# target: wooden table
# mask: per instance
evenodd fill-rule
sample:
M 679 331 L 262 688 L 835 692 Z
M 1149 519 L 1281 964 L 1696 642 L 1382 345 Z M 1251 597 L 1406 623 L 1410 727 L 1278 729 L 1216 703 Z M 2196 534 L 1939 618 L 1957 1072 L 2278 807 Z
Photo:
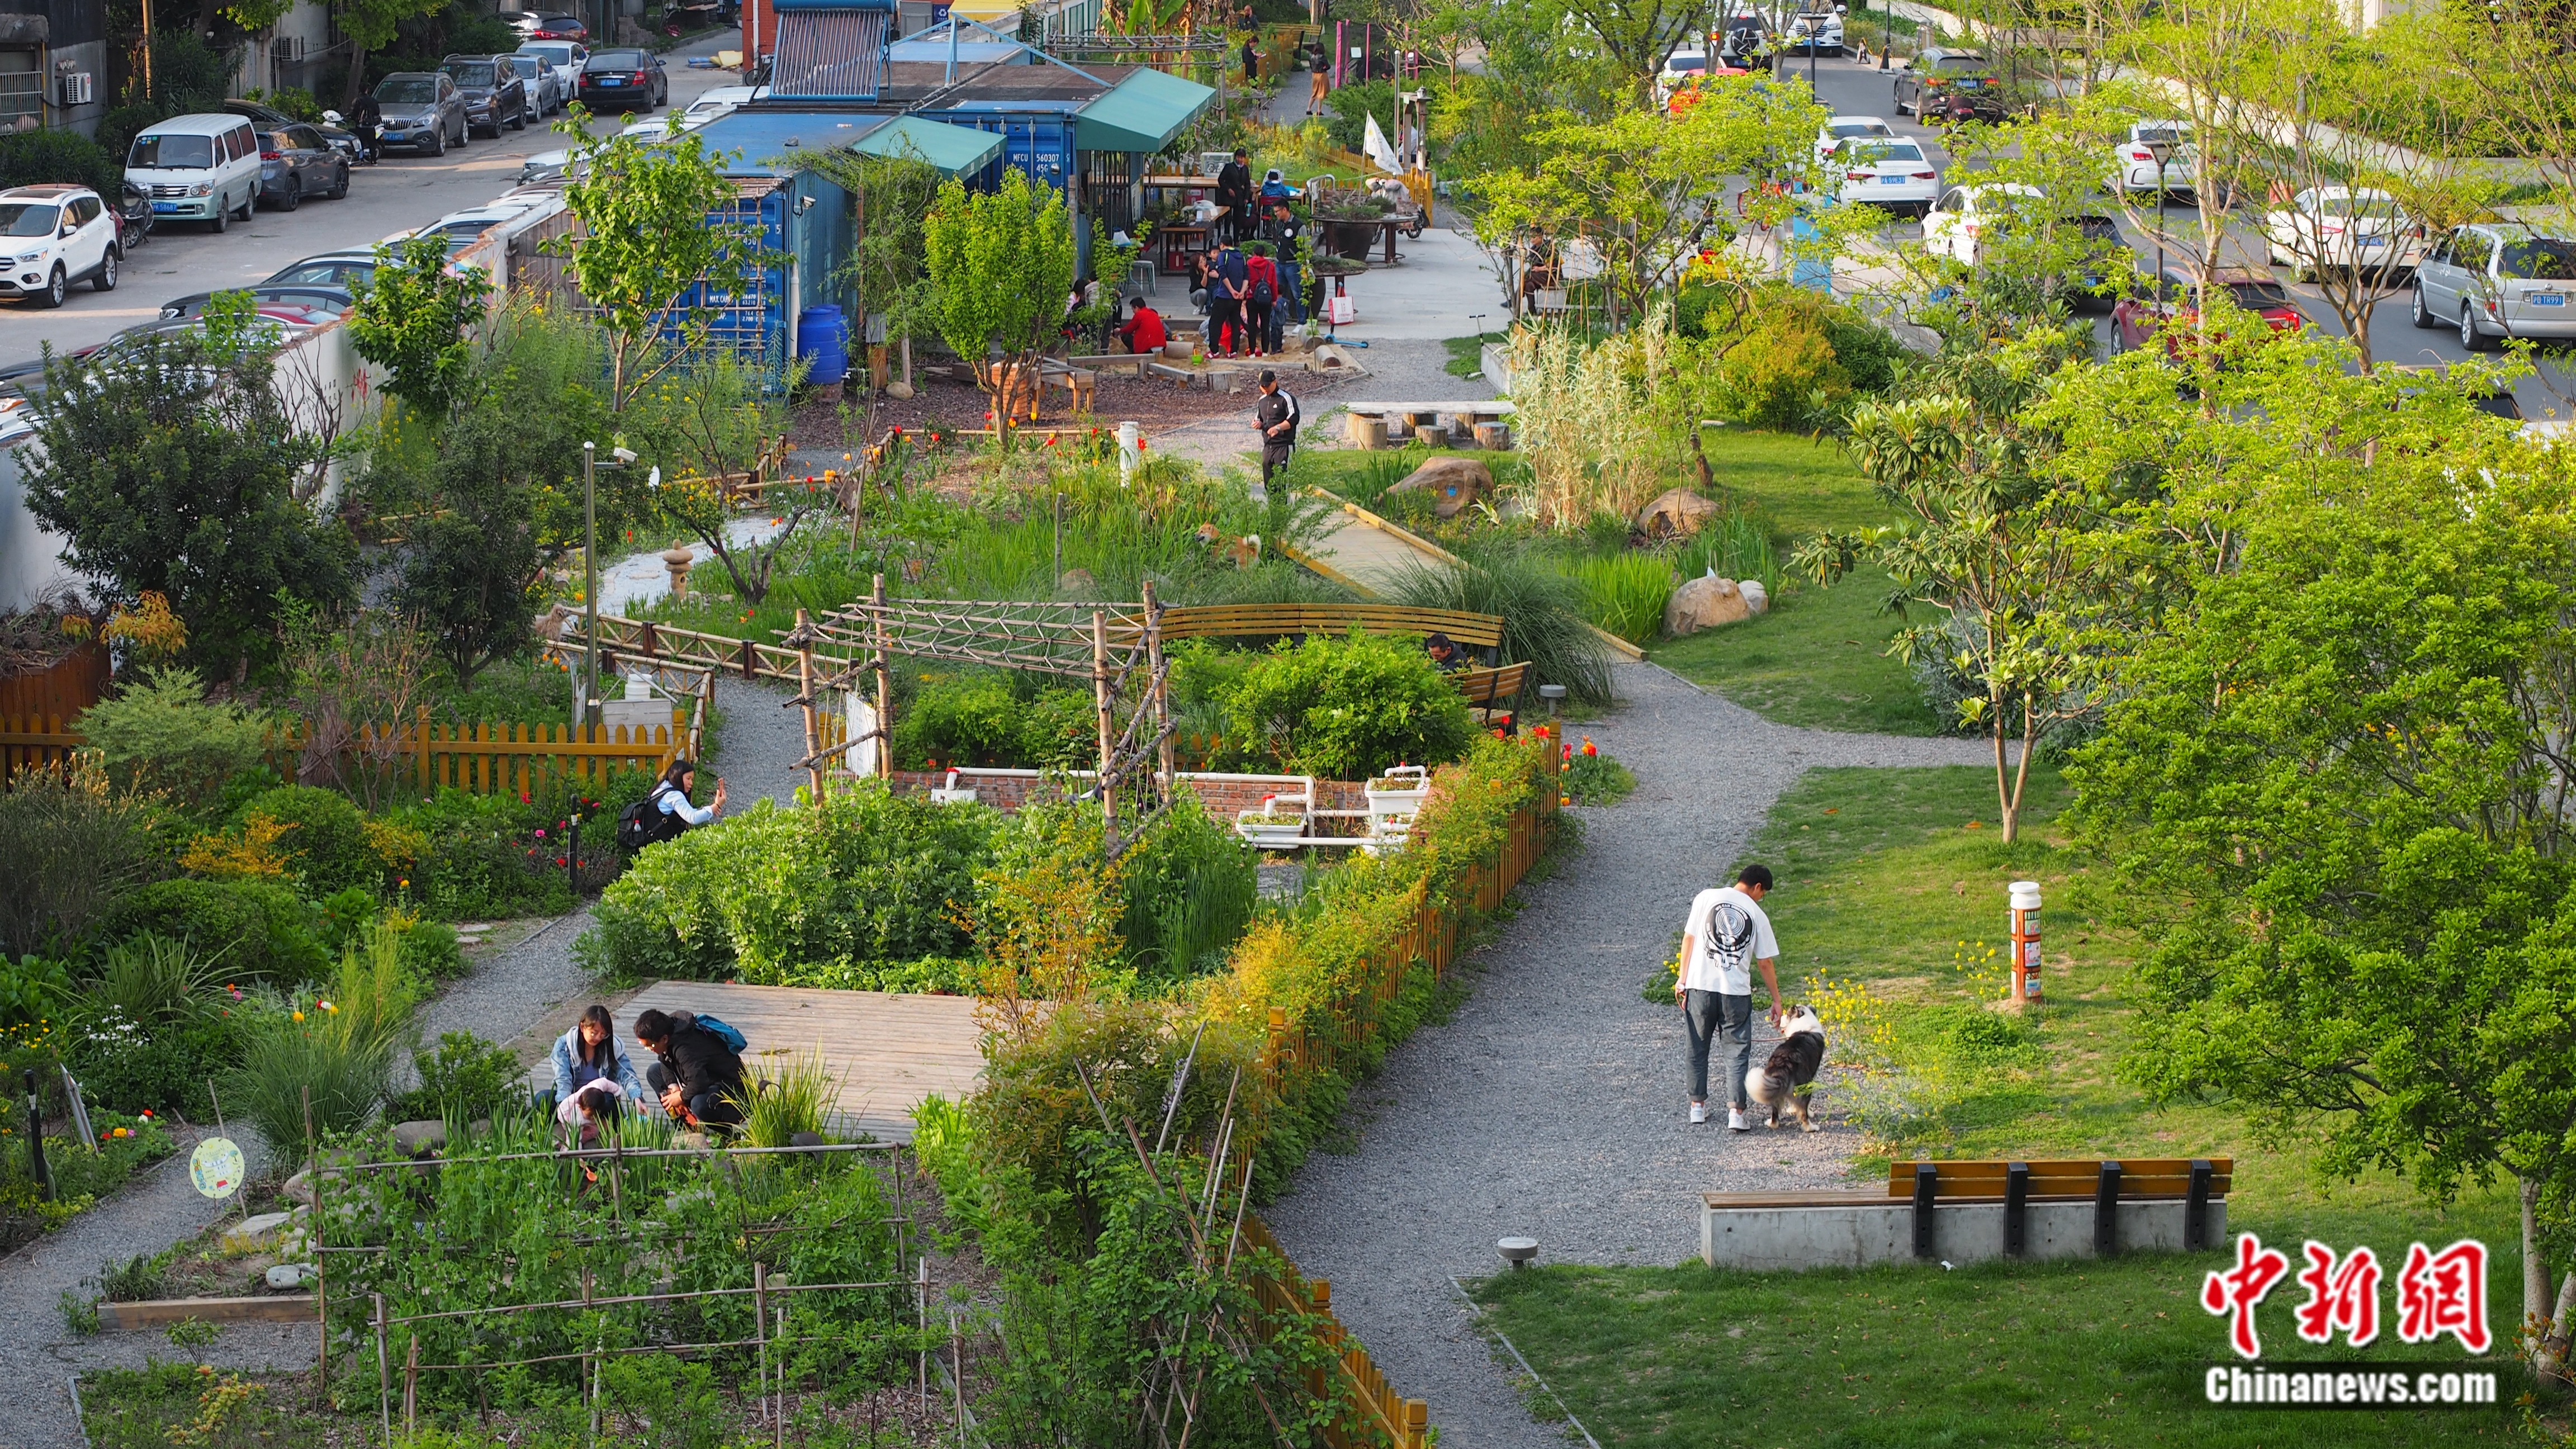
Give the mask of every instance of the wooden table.
M 1160 227 L 1156 235 L 1162 249 L 1161 269 L 1168 274 L 1187 273 L 1191 256 L 1207 254 L 1211 249 L 1211 227 L 1198 225 L 1167 225 Z

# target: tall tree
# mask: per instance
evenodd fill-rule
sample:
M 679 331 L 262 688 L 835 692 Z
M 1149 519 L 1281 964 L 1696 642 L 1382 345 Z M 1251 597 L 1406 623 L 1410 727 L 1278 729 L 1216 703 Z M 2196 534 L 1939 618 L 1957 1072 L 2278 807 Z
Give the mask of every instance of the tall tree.
M 346 322 L 353 345 L 361 358 L 388 368 L 387 392 L 409 404 L 423 418 L 437 422 L 448 416 L 464 387 L 474 355 L 472 331 L 483 319 L 490 285 L 480 268 L 452 269 L 444 240 L 419 236 L 397 246 L 378 245 L 375 272 L 350 278 L 354 302 Z
M 188 659 L 235 681 L 274 656 L 280 607 L 285 600 L 336 608 L 355 598 L 355 549 L 338 520 L 319 517 L 295 497 L 296 480 L 314 460 L 316 440 L 296 427 L 276 392 L 274 348 L 263 341 L 242 345 L 202 333 L 151 335 L 92 359 L 53 358 L 48 362 L 46 397 L 23 479 L 28 508 L 41 523 L 68 539 L 63 562 L 129 602 L 147 591 L 162 593 L 189 629 Z
M 401 22 L 444 9 L 449 0 L 333 0 L 330 9 L 335 25 L 351 46 L 342 106 L 353 103 L 364 88 L 367 56 L 390 45 L 398 36 Z
M 1038 356 L 1057 335 L 1075 274 L 1075 240 L 1061 193 L 1012 167 L 994 193 L 971 193 L 954 178 L 944 185 L 924 224 L 925 255 L 936 301 L 938 328 L 947 345 L 973 367 L 991 402 L 997 437 L 1008 439 L 1009 392 L 1016 386 L 1035 387 Z

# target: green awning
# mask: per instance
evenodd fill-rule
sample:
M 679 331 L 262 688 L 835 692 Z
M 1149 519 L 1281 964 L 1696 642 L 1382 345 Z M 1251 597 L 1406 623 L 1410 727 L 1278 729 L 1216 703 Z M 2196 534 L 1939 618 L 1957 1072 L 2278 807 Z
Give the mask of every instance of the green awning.
M 1147 67 L 1139 67 L 1109 91 L 1093 99 L 1076 113 L 1076 150 L 1159 153 L 1216 97 L 1213 88 Z
M 879 157 L 909 157 L 930 163 L 946 175 L 957 176 L 979 171 L 997 155 L 1004 144 L 1002 135 L 905 115 L 875 129 L 850 149 L 859 153 Z

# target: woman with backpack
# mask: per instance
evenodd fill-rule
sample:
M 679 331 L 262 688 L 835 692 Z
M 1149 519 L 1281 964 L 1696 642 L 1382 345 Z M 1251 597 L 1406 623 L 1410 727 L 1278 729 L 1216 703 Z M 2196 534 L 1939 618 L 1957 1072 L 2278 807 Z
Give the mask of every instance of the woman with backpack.
M 719 777 L 711 804 L 701 808 L 690 803 L 698 768 L 693 762 L 675 758 L 646 798 L 628 806 L 618 818 L 618 843 L 630 853 L 649 845 L 676 838 L 687 829 L 711 823 L 726 803 L 726 783 Z
M 694 1128 L 736 1126 L 743 1120 L 740 1103 L 748 1098 L 741 1056 L 733 1043 L 740 1036 L 719 1022 L 684 1012 L 676 1015 L 649 1008 L 636 1016 L 636 1039 L 657 1058 L 647 1070 L 646 1080 L 675 1122 Z

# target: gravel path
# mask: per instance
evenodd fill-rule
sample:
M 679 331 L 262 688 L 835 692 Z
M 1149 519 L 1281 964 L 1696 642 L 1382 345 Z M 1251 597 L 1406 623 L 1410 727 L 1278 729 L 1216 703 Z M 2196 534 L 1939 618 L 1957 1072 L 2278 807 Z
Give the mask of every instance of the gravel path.
M 805 755 L 802 711 L 783 706 L 791 696 L 785 688 L 719 676 L 715 700 L 723 718 L 711 764 L 728 782 L 728 810 L 742 807 L 759 798 L 771 798 L 784 807 L 794 803 L 794 791 L 807 777 L 794 767 Z
M 1587 848 L 1549 880 L 1524 888 L 1522 912 L 1474 963 L 1473 994 L 1448 1023 L 1424 1030 L 1388 1056 L 1383 1073 L 1357 1088 L 1347 1120 L 1360 1136 L 1352 1155 L 1315 1154 L 1266 1218 L 1303 1272 L 1332 1281 L 1336 1310 L 1402 1394 L 1425 1399 L 1445 1441 L 1472 1449 L 1563 1445 L 1563 1431 L 1530 1420 L 1447 1279 L 1493 1272 L 1497 1237 L 1535 1235 L 1542 1261 L 1670 1265 L 1695 1255 L 1697 1192 L 1837 1186 L 1859 1137 L 1838 1120 L 1830 1080 L 1817 1098 L 1827 1130 L 1815 1135 L 1688 1126 L 1682 1071 L 1687 1046 L 1678 1012 L 1640 997 L 1692 897 L 1732 864 L 1776 798 L 1810 766 L 1980 763 L 1975 742 L 1835 734 L 1776 725 L 1649 664 L 1617 670 L 1621 709 L 1584 730 L 1637 774 L 1640 788 L 1618 807 L 1588 812 Z M 1799 922 L 1791 915 L 1775 921 L 1785 949 L 1795 953 Z M 1757 1015 L 1755 1060 L 1775 1039 Z

